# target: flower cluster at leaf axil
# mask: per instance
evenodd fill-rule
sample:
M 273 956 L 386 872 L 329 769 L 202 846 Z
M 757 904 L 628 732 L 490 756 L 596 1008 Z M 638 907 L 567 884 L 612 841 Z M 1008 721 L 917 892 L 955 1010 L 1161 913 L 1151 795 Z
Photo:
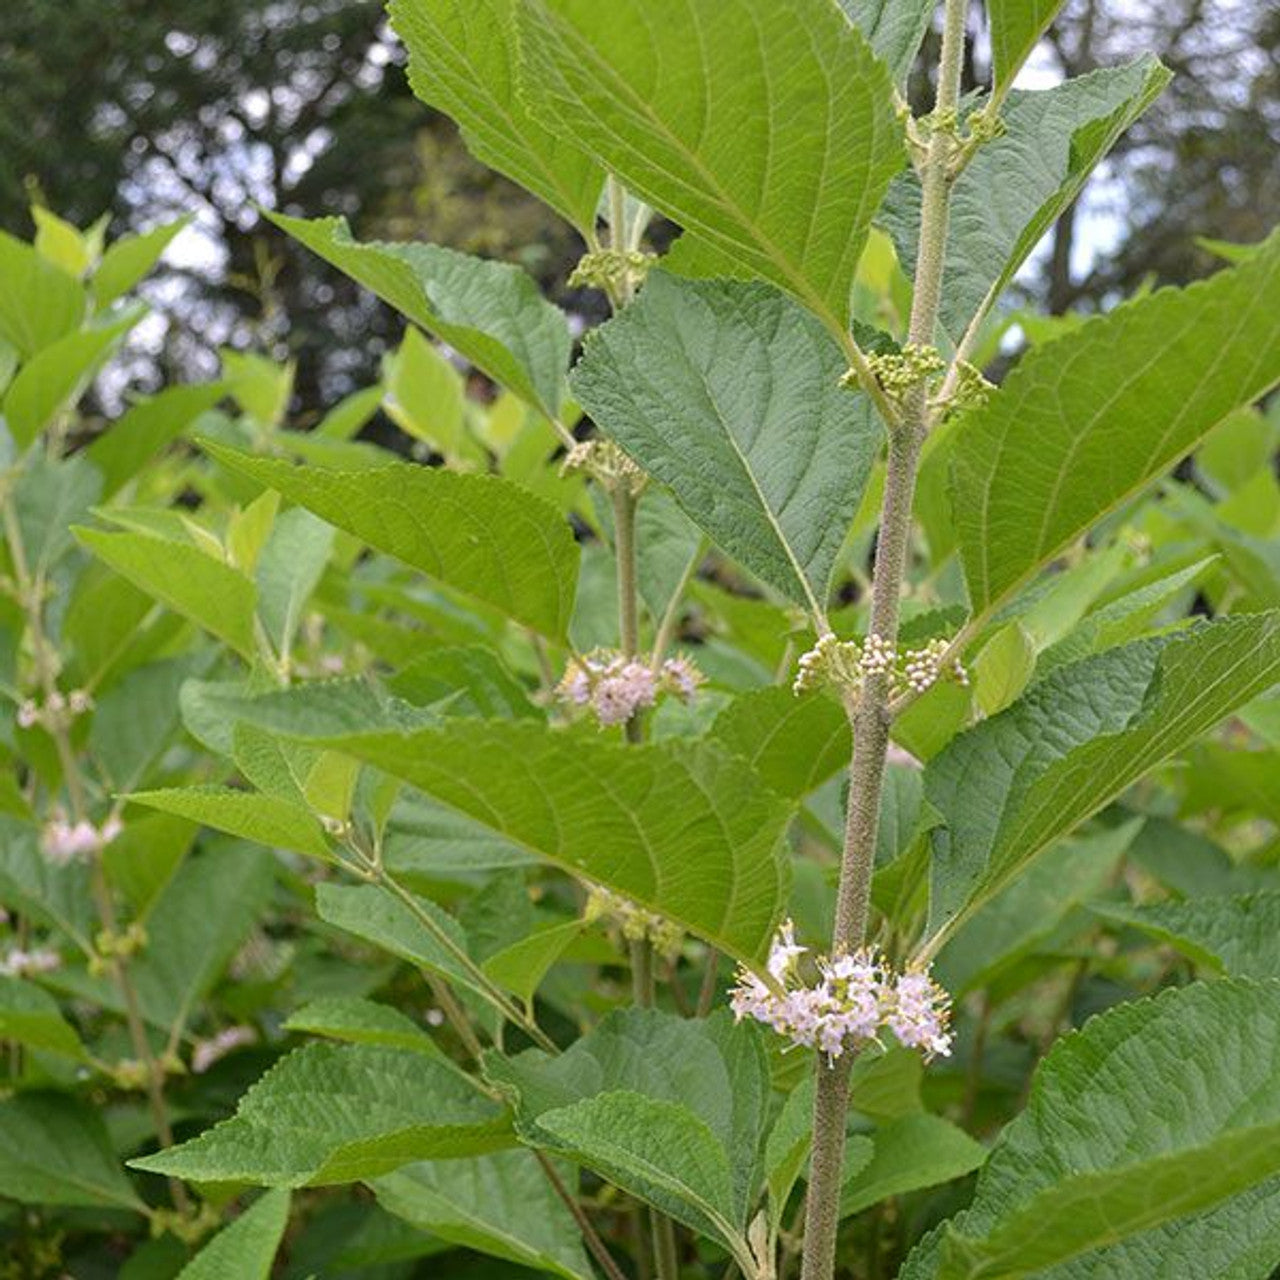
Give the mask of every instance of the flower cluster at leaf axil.
M 809 949 L 796 943 L 793 923 L 783 924 L 771 947 L 767 968 L 774 985 L 743 968 L 730 998 L 735 1018 L 752 1017 L 799 1046 L 812 1047 L 831 1060 L 872 1042 L 880 1044 L 880 1033 L 887 1030 L 904 1047 L 923 1049 L 926 1059 L 950 1053 L 949 998 L 925 971 L 910 969 L 895 975 L 881 955 L 867 948 L 851 955 L 811 956 L 812 982 L 801 972 Z
M 41 726 L 52 732 L 68 726 L 75 717 L 85 714 L 93 708 L 93 699 L 87 691 L 77 689 L 66 695 L 54 689 L 42 704 L 31 698 L 25 699 L 19 706 L 15 717 L 19 727 L 25 729 Z
M 603 919 L 616 924 L 623 938 L 630 942 L 649 942 L 660 956 L 673 957 L 679 953 L 683 940 L 683 931 L 671 921 L 638 905 L 629 899 L 598 886 L 590 886 L 583 917 L 588 923 Z
M 599 724 L 606 727 L 625 723 L 642 710 L 653 707 L 660 693 L 671 693 L 686 702 L 692 699 L 703 678 L 691 661 L 683 655 L 668 659 L 656 669 L 639 657 L 627 657 L 617 652 L 599 650 L 571 661 L 557 689 L 557 695 L 563 702 L 590 708 Z
M 949 645 L 944 638 L 931 639 L 924 647 L 899 651 L 878 635 L 871 633 L 862 641 L 842 640 L 829 632 L 819 638 L 815 646 L 800 657 L 792 690 L 798 695 L 828 685 L 844 691 L 856 691 L 870 674 L 885 674 L 889 679 L 891 693 L 924 693 L 941 680 L 949 680 L 962 686 L 968 686 L 968 674 L 960 660 L 948 657 Z
M 124 828 L 119 817 L 113 814 L 99 827 L 84 819 L 73 822 L 60 815 L 53 817 L 46 825 L 41 834 L 41 848 L 48 862 L 56 866 L 65 866 L 77 860 L 90 858 L 117 838 Z

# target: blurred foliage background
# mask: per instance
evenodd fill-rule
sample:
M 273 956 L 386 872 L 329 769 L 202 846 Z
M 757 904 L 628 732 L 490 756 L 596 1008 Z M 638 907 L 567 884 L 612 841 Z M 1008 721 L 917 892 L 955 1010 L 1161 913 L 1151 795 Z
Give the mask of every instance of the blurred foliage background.
M 571 295 L 565 283 L 581 249 L 574 234 L 536 201 L 466 156 L 452 123 L 412 99 L 379 0 L 6 0 L 0 31 L 0 228 L 29 235 L 31 202 L 44 203 L 80 226 L 109 211 L 115 235 L 187 212 L 195 221 L 148 290 L 156 313 L 135 341 L 127 376 L 145 388 L 214 374 L 220 345 L 247 346 L 298 359 L 295 406 L 304 416 L 377 377 L 378 362 L 402 329 L 390 312 L 311 257 L 289 250 L 259 215 L 258 206 L 297 212 L 346 214 L 361 238 L 421 238 L 524 264 L 562 302 L 587 310 L 599 299 Z M 1030 69 L 1034 86 L 1156 50 L 1177 74 L 1173 84 L 1100 171 L 1023 277 L 1024 295 L 1055 313 L 1096 309 L 1151 282 L 1185 282 L 1215 265 L 1198 236 L 1245 242 L 1262 238 L 1280 205 L 1280 7 L 1272 0 L 1070 0 Z M 986 78 L 980 4 L 974 4 L 970 84 Z M 930 85 L 917 75 L 911 96 L 927 101 Z M 920 66 L 934 66 L 937 53 L 926 44 Z

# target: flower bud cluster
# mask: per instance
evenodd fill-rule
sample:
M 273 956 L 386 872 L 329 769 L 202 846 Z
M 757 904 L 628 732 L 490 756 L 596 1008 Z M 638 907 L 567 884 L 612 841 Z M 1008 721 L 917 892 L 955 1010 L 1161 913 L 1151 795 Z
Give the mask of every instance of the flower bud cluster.
M 954 389 L 945 399 L 933 402 L 933 407 L 940 409 L 944 417 L 958 413 L 980 408 L 987 403 L 995 387 L 976 366 L 966 361 L 962 361 L 957 365 Z
M 0 976 L 11 977 L 22 977 L 55 971 L 61 967 L 61 956 L 55 951 L 48 948 L 40 948 L 29 951 L 19 948 L 12 948 L 0 958 Z
M 575 443 L 566 453 L 561 465 L 561 475 L 580 470 L 597 481 L 607 493 L 623 488 L 633 496 L 638 496 L 646 486 L 648 477 L 644 470 L 613 442 L 598 437 Z
M 65 866 L 79 859 L 87 859 L 115 840 L 123 831 L 123 824 L 117 815 L 112 814 L 100 828 L 84 819 L 73 823 L 61 815 L 52 818 L 41 833 L 41 847 L 47 861 L 56 866 Z
M 668 692 L 687 702 L 694 696 L 703 678 L 690 659 L 682 655 L 667 660 L 656 670 L 642 660 L 612 651 L 599 650 L 570 662 L 556 690 L 558 698 L 567 703 L 590 708 L 602 727 L 624 724 L 640 711 L 654 706 L 659 693 Z
M 672 957 L 679 953 L 683 940 L 683 932 L 678 926 L 661 916 L 645 909 L 628 899 L 598 886 L 590 886 L 583 918 L 589 923 L 599 920 L 607 920 L 616 924 L 624 939 L 630 942 L 649 942 L 657 953 L 665 957 Z
M 791 1040 L 793 1045 L 814 1048 L 831 1062 L 847 1051 L 855 1052 L 871 1041 L 881 1045 L 880 1032 L 888 1030 L 903 1047 L 923 1049 L 926 1060 L 950 1053 L 949 996 L 925 972 L 910 969 L 895 975 L 880 954 L 867 948 L 852 955 L 812 956 L 812 966 L 817 981 L 807 982 L 801 972 L 802 960 L 810 951 L 796 942 L 793 922 L 785 921 L 773 943 L 767 963 L 773 986 L 745 968 L 739 972 L 738 983 L 731 994 L 731 1008 L 739 1021 L 748 1016 Z
M 923 693 L 944 677 L 966 687 L 969 683 L 967 673 L 959 659 L 947 660 L 948 642 L 938 637 L 922 648 L 903 651 L 901 655 L 883 638 L 873 633 L 860 642 L 854 640 L 842 641 L 829 632 L 820 638 L 814 647 L 800 657 L 792 691 L 798 695 L 826 686 L 849 692 L 858 690 L 867 676 L 877 674 L 888 675 L 892 693 L 910 692 Z
M 24 700 L 19 706 L 16 717 L 19 728 L 29 729 L 39 725 L 51 731 L 67 727 L 74 718 L 91 710 L 94 704 L 91 696 L 86 690 L 78 689 L 66 695 L 56 690 L 50 693 L 42 705 L 29 698 Z
M 96 976 L 106 972 L 110 962 L 114 960 L 126 960 L 142 951 L 147 942 L 147 934 L 144 926 L 135 920 L 122 932 L 100 930 L 94 940 L 94 953 L 89 962 L 89 970 Z
M 900 403 L 919 385 L 927 382 L 945 370 L 946 363 L 935 347 L 910 342 L 899 351 L 876 352 L 867 355 L 867 364 L 888 397 Z M 854 389 L 858 388 L 860 384 L 854 369 L 843 376 L 842 383 Z
M 579 261 L 569 279 L 570 287 L 592 286 L 605 291 L 613 291 L 629 284 L 633 286 L 643 280 L 656 259 L 656 255 L 639 250 L 627 250 L 603 249 L 586 253 Z

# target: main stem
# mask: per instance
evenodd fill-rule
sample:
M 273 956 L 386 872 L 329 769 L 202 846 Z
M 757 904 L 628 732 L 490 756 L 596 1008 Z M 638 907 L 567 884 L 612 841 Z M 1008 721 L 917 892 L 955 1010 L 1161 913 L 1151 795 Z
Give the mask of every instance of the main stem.
M 848 705 L 854 742 L 850 771 L 845 836 L 831 953 L 851 952 L 866 941 L 876 837 L 890 726 L 888 674 L 876 672 L 865 679 L 859 696 Z M 946 0 L 934 123 L 922 179 L 921 225 L 908 342 L 932 346 L 938 316 L 950 204 L 948 168 L 954 134 L 948 124 L 957 109 L 965 30 L 966 0 Z M 927 389 L 922 381 L 909 394 L 898 422 L 890 427 L 886 479 L 873 576 L 869 632 L 896 646 L 901 595 L 909 547 L 912 509 L 920 451 L 929 426 Z M 846 1053 L 829 1066 L 818 1056 L 813 1117 L 813 1144 L 808 1190 L 802 1280 L 830 1280 L 834 1271 L 851 1059 Z

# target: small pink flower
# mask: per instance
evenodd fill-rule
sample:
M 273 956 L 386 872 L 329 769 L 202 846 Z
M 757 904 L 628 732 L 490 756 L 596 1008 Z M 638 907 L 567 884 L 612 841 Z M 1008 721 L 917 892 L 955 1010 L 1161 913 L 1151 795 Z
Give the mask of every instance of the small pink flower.
M 256 1033 L 251 1027 L 244 1025 L 237 1025 L 222 1030 L 210 1039 L 198 1041 L 193 1049 L 191 1057 L 191 1068 L 193 1073 L 202 1074 L 209 1070 L 214 1064 L 237 1048 L 255 1043 L 257 1039 Z

